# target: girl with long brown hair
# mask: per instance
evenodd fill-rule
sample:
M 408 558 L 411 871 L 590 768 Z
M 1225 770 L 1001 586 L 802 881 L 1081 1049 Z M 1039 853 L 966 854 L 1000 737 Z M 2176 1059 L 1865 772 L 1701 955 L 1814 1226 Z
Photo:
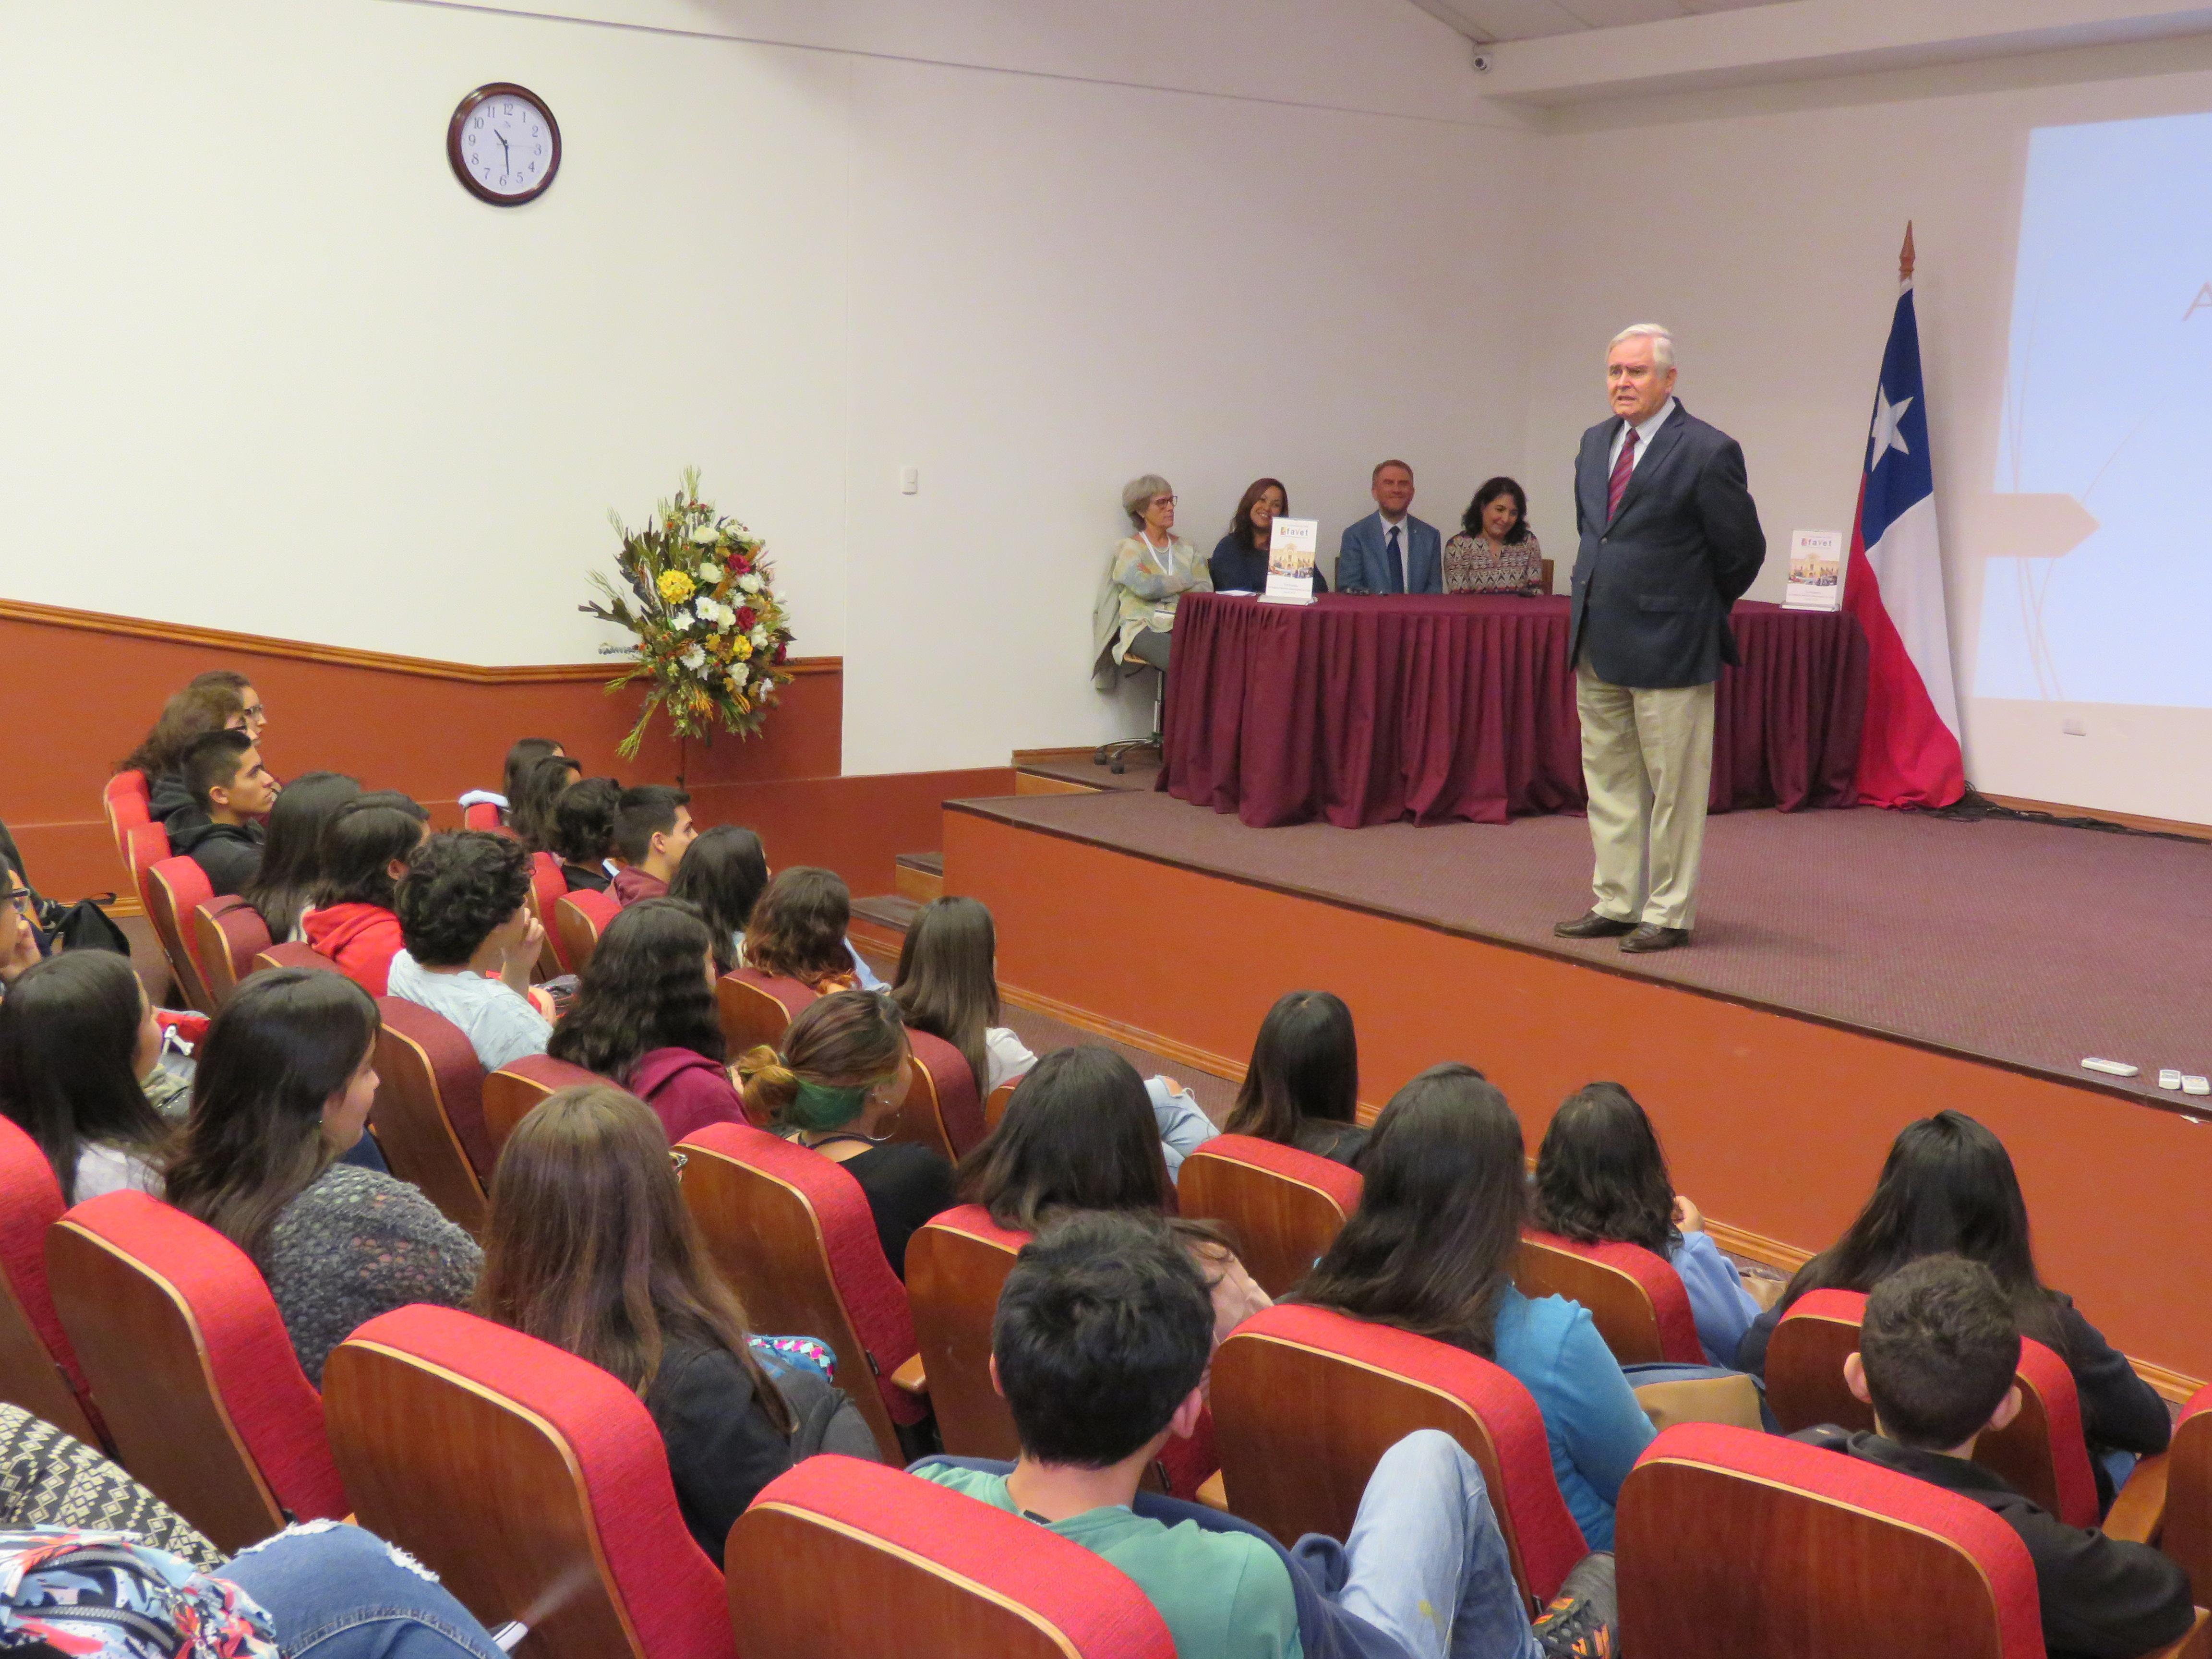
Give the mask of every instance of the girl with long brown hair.
M 847 1397 L 803 1366 L 768 1368 L 751 1344 L 741 1306 L 712 1265 L 681 1194 L 676 1163 L 653 1110 L 614 1085 L 594 1083 L 557 1091 L 527 1115 L 506 1143 L 495 1174 L 477 1311 L 605 1369 L 641 1397 L 663 1435 L 682 1516 L 702 1550 L 719 1563 L 730 1528 L 763 1485 L 816 1449 L 876 1459 L 873 1435 Z
M 850 896 L 846 883 L 832 871 L 800 865 L 776 872 L 756 902 L 744 935 L 744 964 L 761 973 L 794 980 L 823 994 L 854 988 L 858 980 L 855 959 L 845 939 L 850 918 Z

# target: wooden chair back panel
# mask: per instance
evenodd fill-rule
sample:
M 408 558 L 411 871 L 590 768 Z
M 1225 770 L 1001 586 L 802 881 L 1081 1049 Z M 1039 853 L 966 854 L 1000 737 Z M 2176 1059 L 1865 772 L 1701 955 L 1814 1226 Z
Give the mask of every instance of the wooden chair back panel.
M 996 1130 L 1020 1081 L 1017 1079 L 1000 1085 L 990 1092 L 983 1104 L 983 1116 L 987 1133 Z
M 516 1126 L 544 1099 L 563 1088 L 606 1081 L 585 1069 L 540 1054 L 526 1057 L 485 1076 L 480 1097 L 483 1121 L 495 1162 Z
M 945 1123 L 937 1085 L 930 1069 L 917 1054 L 910 1054 L 908 1061 L 909 1087 L 900 1116 L 891 1132 L 890 1139 L 923 1146 L 955 1163 L 958 1158 Z
M 2160 1549 L 2189 1572 L 2196 1601 L 2201 1605 L 2212 1598 L 2212 1412 L 2200 1407 L 2207 1395 L 2203 1390 L 2173 1433 L 2168 1456 L 2168 1480 L 2163 1529 L 2159 1540 Z
M 49 1281 L 58 1312 L 106 1425 L 118 1460 L 139 1480 L 223 1549 L 234 1553 L 283 1528 L 288 1520 L 222 1403 L 197 1320 L 174 1289 L 64 1218 L 48 1236 Z
M 687 1206 L 699 1225 L 719 1272 L 738 1295 L 751 1327 L 759 1331 L 815 1336 L 836 1352 L 840 1384 L 868 1423 L 885 1461 L 897 1466 L 905 1462 L 895 1427 L 883 1402 L 867 1349 L 833 1279 L 818 1219 L 805 1195 L 773 1176 L 696 1143 L 687 1143 L 681 1185 Z
M 343 972 L 337 963 L 303 942 L 276 942 L 253 951 L 250 971 L 256 972 L 272 968 L 300 968 L 337 973 Z
M 1231 1231 L 1243 1265 L 1271 1297 L 1283 1297 L 1334 1241 L 1346 1218 L 1334 1197 L 1321 1189 L 1251 1164 L 1218 1158 L 1191 1158 L 1183 1164 L 1177 1190 L 1177 1209 L 1183 1216 L 1221 1221 Z
M 917 1346 L 923 1359 L 932 1403 L 945 1452 L 951 1455 L 1012 1459 L 1019 1455 L 1019 1443 L 1010 1414 L 990 1382 L 991 1329 L 998 1297 L 1015 1260 L 1013 1251 L 952 1229 L 927 1225 L 915 1231 L 908 1251 L 907 1283 Z
M 718 1010 L 728 1053 L 734 1059 L 757 1046 L 780 1047 L 785 1031 L 803 1003 L 788 1004 L 768 989 L 733 973 L 722 975 L 717 981 Z
M 273 944 L 261 915 L 241 899 L 224 898 L 195 908 L 191 920 L 199 961 L 210 994 L 218 1006 L 229 997 L 240 979 L 252 971 L 254 954 Z
M 1769 1343 L 1765 1374 L 1767 1403 L 1785 1434 L 1827 1423 L 1850 1430 L 1871 1431 L 1875 1425 L 1871 1407 L 1853 1397 L 1843 1382 L 1843 1360 L 1858 1348 L 1858 1329 L 1856 1322 L 1802 1316 L 1784 1319 L 1777 1324 Z
M 1590 1315 L 1600 1335 L 1621 1365 L 1665 1360 L 1656 1313 L 1643 1286 L 1629 1275 L 1589 1258 L 1549 1248 L 1524 1238 L 1516 1255 L 1513 1274 L 1516 1288 L 1530 1298 L 1557 1295 L 1581 1304 Z
M 441 1098 L 437 1075 L 428 1054 L 417 1042 L 386 1022 L 379 1032 L 376 1062 L 380 1083 L 371 1110 L 371 1123 L 393 1176 L 417 1186 L 445 1215 L 473 1237 L 480 1237 L 486 1219 L 486 1191 L 463 1146 Z
M 48 1350 L 11 1283 L 0 1273 L 0 1400 L 25 1410 L 97 1450 L 104 1445 L 106 1437 L 94 1427 L 56 1356 Z
M 615 1598 L 580 1471 L 565 1443 L 536 1416 L 432 1365 L 369 1342 L 351 1341 L 334 1349 L 325 1370 L 325 1426 L 361 1526 L 401 1546 L 425 1564 L 487 1629 L 517 1620 L 529 1628 L 521 1652 L 551 1659 L 649 1658 Z
M 574 902 L 571 894 L 556 899 L 553 908 L 553 929 L 560 939 L 559 955 L 566 959 L 568 971 L 581 974 L 596 948 L 599 934 L 599 923 Z

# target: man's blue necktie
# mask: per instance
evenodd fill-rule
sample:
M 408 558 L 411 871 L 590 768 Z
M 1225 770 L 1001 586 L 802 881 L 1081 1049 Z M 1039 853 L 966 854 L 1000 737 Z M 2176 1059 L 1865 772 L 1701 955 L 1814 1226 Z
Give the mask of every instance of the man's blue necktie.
M 1401 527 L 1394 525 L 1388 531 L 1388 555 L 1390 586 L 1389 591 L 1394 593 L 1404 593 L 1406 587 L 1400 540 Z

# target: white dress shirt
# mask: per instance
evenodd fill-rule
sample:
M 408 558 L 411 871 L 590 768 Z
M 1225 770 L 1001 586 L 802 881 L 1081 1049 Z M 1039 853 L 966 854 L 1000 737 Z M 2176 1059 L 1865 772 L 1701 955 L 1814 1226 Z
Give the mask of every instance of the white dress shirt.
M 1660 409 L 1645 421 L 1634 428 L 1638 436 L 1638 446 L 1631 462 L 1631 472 L 1640 464 L 1655 434 L 1678 407 L 1677 399 L 1671 395 Z M 1607 477 L 1616 464 L 1626 434 L 1631 428 L 1626 423 L 1613 439 L 1607 455 Z

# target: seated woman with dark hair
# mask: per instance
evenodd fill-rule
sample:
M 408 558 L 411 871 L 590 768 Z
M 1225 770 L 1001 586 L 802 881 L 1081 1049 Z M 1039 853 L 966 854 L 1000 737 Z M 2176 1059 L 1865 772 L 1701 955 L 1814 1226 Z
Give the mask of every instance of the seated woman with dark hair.
M 313 906 L 301 918 L 301 931 L 305 941 L 374 997 L 386 994 L 391 961 L 403 949 L 403 935 L 396 908 L 396 890 L 412 855 L 428 836 L 428 813 L 411 799 L 397 792 L 364 793 L 340 808 L 324 830 L 319 856 L 321 873 Z
M 1445 543 L 1443 555 L 1445 592 L 1540 594 L 1543 591 L 1541 546 L 1528 526 L 1526 497 L 1521 487 L 1511 477 L 1499 477 L 1486 480 L 1478 489 L 1463 519 L 1462 531 Z
M 0 1002 L 0 1111 L 39 1145 L 54 1171 L 65 1206 L 125 1188 L 158 1194 L 162 1190 L 158 1165 L 170 1129 L 148 1100 L 142 1081 L 158 1067 L 162 1040 L 150 1003 L 127 957 L 101 950 L 69 951 L 26 969 Z
M 191 1111 L 179 1146 L 166 1171 L 167 1201 L 222 1234 L 252 1259 L 266 1279 L 304 1372 L 319 1388 L 328 1352 L 367 1319 L 415 1302 L 464 1306 L 473 1288 L 481 1258 L 477 1243 L 412 1186 L 384 1174 L 337 1161 L 362 1139 L 379 1081 L 373 1065 L 380 1022 L 374 1001 L 350 979 L 320 969 L 266 969 L 245 979 L 212 1020 L 198 1052 Z
M 954 1205 L 952 1167 L 941 1154 L 921 1146 L 890 1140 L 910 1085 L 909 1049 L 896 1005 L 884 994 L 852 990 L 825 995 L 802 1010 L 786 1033 L 780 1053 L 763 1045 L 750 1051 L 738 1061 L 749 1115 L 770 1124 L 777 1133 L 838 1163 L 858 1182 L 869 1203 L 886 1261 L 902 1280 L 908 1243 L 917 1227 Z
M 220 684 L 200 685 L 197 683 L 171 696 L 154 726 L 131 754 L 117 763 L 117 772 L 137 770 L 144 775 L 149 790 L 150 818 L 173 830 L 195 822 L 204 816 L 182 776 L 183 751 L 195 738 L 219 729 L 244 729 L 247 723 L 242 702 L 236 690 Z
M 854 955 L 845 938 L 850 918 L 850 893 L 843 879 L 830 870 L 802 866 L 787 868 L 774 876 L 753 908 L 743 942 L 742 964 L 763 974 L 794 980 L 823 995 L 858 987 Z
M 1534 1183 L 1533 1222 L 1538 1227 L 1581 1243 L 1620 1243 L 1638 1245 L 1673 1263 L 1688 1294 L 1701 1346 L 1711 1364 L 1732 1368 L 1743 1334 L 1759 1311 L 1735 1267 L 1704 1231 L 1702 1214 L 1694 1202 L 1675 1193 L 1656 1131 L 1640 1104 L 1619 1084 L 1598 1081 L 1570 1096 L 1553 1116 L 1540 1147 Z
M 713 935 L 715 961 L 720 972 L 729 972 L 743 962 L 744 935 L 769 878 L 763 844 L 757 833 L 738 825 L 721 825 L 702 831 L 690 845 L 670 884 L 669 896 L 687 901 L 700 912 Z
M 1656 1431 L 1585 1309 L 1555 1296 L 1530 1300 L 1516 1289 L 1512 1274 L 1528 1206 L 1524 1142 L 1520 1124 L 1500 1092 L 1470 1066 L 1446 1063 L 1417 1075 L 1395 1094 L 1376 1121 L 1359 1165 L 1364 1182 L 1360 1204 L 1329 1249 L 1289 1297 L 1449 1343 L 1502 1366 L 1525 1386 L 1540 1408 L 1559 1487 L 1590 1548 L 1611 1550 L 1620 1486 Z
M 559 1091 L 532 1109 L 507 1141 L 495 1174 L 477 1312 L 574 1354 L 610 1372 L 643 1400 L 663 1437 L 682 1516 L 703 1552 L 719 1561 L 731 1528 L 764 1485 L 816 1450 L 878 1461 L 872 1433 L 847 1396 L 811 1371 L 763 1353 L 750 1342 L 743 1309 L 713 1266 L 684 1200 L 660 1127 L 641 1103 L 611 1085 L 584 1085 Z M 652 900 L 623 911 L 622 921 L 669 901 Z
M 1340 998 L 1325 991 L 1296 991 L 1280 997 L 1262 1021 L 1247 1072 L 1224 1133 L 1256 1137 L 1355 1166 L 1369 1133 L 1356 1122 L 1358 1078 L 1356 1036 L 1351 1012 Z
M 607 891 L 612 883 L 613 872 L 608 861 L 612 849 L 615 817 L 623 787 L 617 780 L 609 777 L 581 779 L 566 787 L 555 801 L 550 813 L 550 850 L 559 860 L 562 877 L 569 890 Z
M 653 898 L 624 908 L 609 922 L 584 970 L 574 999 L 553 1032 L 546 1051 L 553 1057 L 616 1080 L 653 1108 L 671 1145 L 697 1128 L 714 1122 L 744 1121 L 743 1103 L 725 1066 L 726 1042 L 720 1026 L 709 930 L 692 905 L 673 898 Z
M 558 799 L 579 779 L 581 769 L 578 761 L 557 752 L 546 755 L 527 763 L 514 785 L 504 816 L 506 825 L 528 852 L 555 851 L 553 815 Z
M 1212 586 L 1216 592 L 1263 592 L 1267 583 L 1272 521 L 1290 513 L 1286 489 L 1277 478 L 1261 477 L 1249 485 L 1240 500 L 1227 534 L 1218 543 L 1208 561 Z M 1326 576 L 1316 568 L 1312 571 L 1315 593 L 1328 592 Z
M 301 922 L 322 880 L 323 835 L 326 826 L 345 805 L 362 793 L 357 781 L 345 775 L 319 770 L 306 774 L 285 788 L 269 813 L 261 860 L 254 876 L 241 890 L 242 900 L 260 915 L 273 940 L 283 942 L 301 939 Z

